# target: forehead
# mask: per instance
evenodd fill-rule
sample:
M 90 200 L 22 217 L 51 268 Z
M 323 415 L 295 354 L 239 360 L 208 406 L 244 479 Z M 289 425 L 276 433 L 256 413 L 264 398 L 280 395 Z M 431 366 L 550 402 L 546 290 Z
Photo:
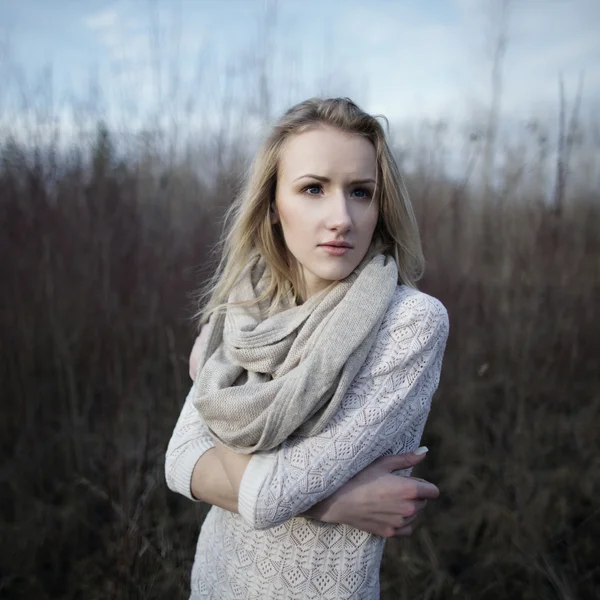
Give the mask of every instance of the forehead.
M 338 177 L 351 176 L 357 178 L 375 178 L 376 168 L 376 155 L 375 148 L 369 140 L 357 134 L 348 133 L 329 127 L 320 127 L 290 137 L 285 141 L 280 155 L 278 173 L 283 179 L 293 179 L 307 173 L 330 177 Z

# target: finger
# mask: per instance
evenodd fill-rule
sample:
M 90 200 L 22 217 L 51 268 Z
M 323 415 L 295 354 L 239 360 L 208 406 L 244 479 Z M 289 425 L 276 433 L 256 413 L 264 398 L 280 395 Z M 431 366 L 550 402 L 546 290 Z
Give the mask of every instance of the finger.
M 411 525 L 407 525 L 403 527 L 395 530 L 394 535 L 394 537 L 406 537 L 410 536 L 413 532 L 413 526 Z
M 421 500 L 424 499 L 434 499 L 438 498 L 440 494 L 440 490 L 433 484 L 429 482 L 422 480 L 416 479 L 411 477 L 407 479 L 413 480 L 415 486 L 414 493 L 412 498 Z
M 414 500 L 403 503 L 400 513 L 406 518 L 411 518 L 417 516 L 424 507 L 427 501 L 428 500 L 422 500 Z
M 405 453 L 407 454 L 385 456 L 379 459 L 381 465 L 389 472 L 410 468 L 420 463 L 426 456 L 426 454 L 416 455 L 413 453 Z
M 196 381 L 195 380 L 197 373 L 197 361 L 195 353 L 192 353 L 189 364 L 189 374 L 192 381 Z
M 410 524 L 414 524 L 417 519 L 419 518 L 419 514 L 417 513 L 411 517 L 406 518 L 404 523 L 403 526 L 409 525 Z
M 199 358 L 201 354 L 203 341 L 202 338 L 202 332 L 196 339 L 190 354 L 189 363 L 189 373 L 192 380 L 195 380 L 198 370 Z M 206 326 L 205 324 L 203 331 Z
M 419 514 L 416 514 L 410 517 L 396 517 L 392 519 L 388 519 L 385 525 L 381 523 L 376 527 L 381 532 L 377 534 L 383 537 L 395 537 L 400 531 L 405 532 L 400 535 L 409 535 L 418 523 Z M 406 533 L 409 529 L 410 527 L 410 532 Z
M 197 343 L 200 345 L 204 344 L 209 334 L 209 324 L 211 323 L 205 323 L 202 327 L 197 338 Z
M 417 528 L 421 524 L 421 519 L 416 515 L 410 518 L 405 519 L 404 523 L 398 525 L 400 526 L 394 528 L 394 537 L 403 537 L 410 536 Z
M 411 515 L 413 516 L 405 517 L 400 515 L 396 515 L 388 520 L 387 525 L 393 527 L 394 531 L 401 528 L 413 523 L 419 516 L 418 514 Z

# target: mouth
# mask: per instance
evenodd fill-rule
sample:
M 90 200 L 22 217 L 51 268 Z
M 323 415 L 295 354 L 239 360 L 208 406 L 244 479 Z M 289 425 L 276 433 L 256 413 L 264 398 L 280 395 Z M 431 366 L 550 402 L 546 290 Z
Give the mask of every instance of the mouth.
M 319 246 L 324 247 L 334 247 L 350 249 L 354 247 L 349 243 L 344 241 L 331 241 L 321 244 L 319 244 Z
M 326 242 L 328 243 L 318 245 L 328 254 L 335 256 L 341 256 L 347 254 L 353 247 L 349 243 L 345 242 Z

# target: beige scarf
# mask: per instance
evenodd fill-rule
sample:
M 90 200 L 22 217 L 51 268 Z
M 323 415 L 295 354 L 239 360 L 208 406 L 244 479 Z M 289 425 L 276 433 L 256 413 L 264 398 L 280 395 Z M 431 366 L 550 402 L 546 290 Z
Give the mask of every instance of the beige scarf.
M 194 384 L 194 404 L 213 435 L 224 444 L 243 454 L 275 448 L 292 434 L 310 436 L 319 433 L 334 414 L 371 348 L 397 285 L 397 267 L 393 258 L 379 254 L 365 257 L 355 271 L 323 295 L 319 294 L 300 305 L 289 305 L 270 317 L 268 305 L 256 305 L 251 308 L 228 307 L 226 311 L 213 315 L 209 322 L 204 358 Z M 266 264 L 258 257 L 250 264 L 229 296 L 229 302 L 256 299 L 268 283 Z

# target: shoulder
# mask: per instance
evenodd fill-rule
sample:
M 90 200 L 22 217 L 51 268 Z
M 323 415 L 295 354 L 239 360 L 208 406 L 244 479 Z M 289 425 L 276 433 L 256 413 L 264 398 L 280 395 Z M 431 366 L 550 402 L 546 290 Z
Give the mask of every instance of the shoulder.
M 402 285 L 397 286 L 379 330 L 373 346 L 365 363 L 365 375 L 377 376 L 392 372 L 396 368 L 403 365 L 421 363 L 428 363 L 431 356 L 442 357 L 449 332 L 449 323 L 447 310 L 441 302 L 434 297 L 409 287 Z
M 382 330 L 390 332 L 404 328 L 409 324 L 416 326 L 423 326 L 428 325 L 441 334 L 448 331 L 449 325 L 448 313 L 444 305 L 436 298 L 413 288 L 403 285 L 398 285 L 395 291 L 382 324 Z

